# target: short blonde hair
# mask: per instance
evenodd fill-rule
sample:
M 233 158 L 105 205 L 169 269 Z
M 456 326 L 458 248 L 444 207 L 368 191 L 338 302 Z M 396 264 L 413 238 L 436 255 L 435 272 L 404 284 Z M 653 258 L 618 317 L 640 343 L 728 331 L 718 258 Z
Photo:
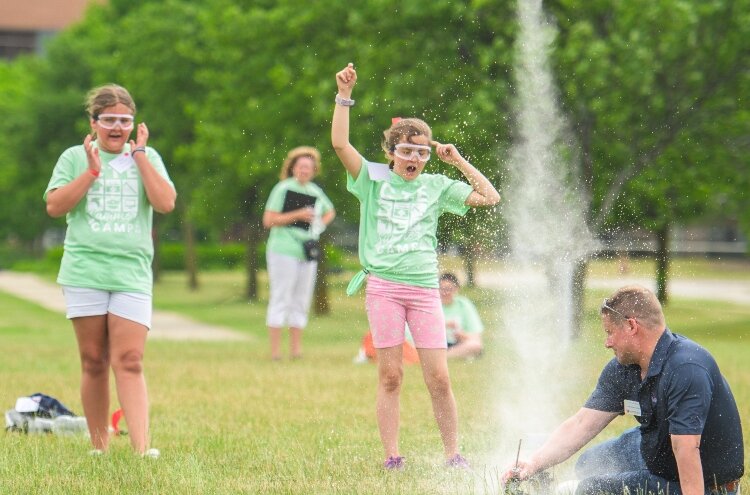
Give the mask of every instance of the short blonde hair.
M 313 160 L 314 164 L 314 175 L 317 176 L 321 171 L 321 154 L 316 148 L 308 146 L 300 146 L 289 151 L 285 160 L 284 160 L 280 174 L 280 180 L 284 180 L 292 176 L 293 168 L 299 158 L 307 157 Z
M 108 84 L 91 89 L 87 94 L 86 99 L 86 110 L 92 120 L 97 118 L 103 109 L 111 107 L 121 103 L 128 107 L 132 112 L 134 116 L 136 112 L 136 106 L 134 100 L 125 88 L 116 84 Z
M 620 288 L 605 301 L 605 305 L 628 318 L 632 317 L 640 321 L 645 327 L 658 330 L 662 330 L 665 326 L 665 319 L 662 307 L 658 299 L 654 293 L 648 289 L 644 287 L 636 285 L 631 285 Z M 600 312 L 611 316 L 613 312 L 603 305 Z

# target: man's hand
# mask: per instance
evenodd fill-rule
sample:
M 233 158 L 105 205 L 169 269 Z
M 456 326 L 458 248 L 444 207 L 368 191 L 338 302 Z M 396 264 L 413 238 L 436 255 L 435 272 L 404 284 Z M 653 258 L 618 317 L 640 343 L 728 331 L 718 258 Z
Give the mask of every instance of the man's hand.
M 501 478 L 503 484 L 507 484 L 510 481 L 522 481 L 527 479 L 536 473 L 537 469 L 533 466 L 531 462 L 525 461 L 520 461 L 511 467 L 506 468 Z

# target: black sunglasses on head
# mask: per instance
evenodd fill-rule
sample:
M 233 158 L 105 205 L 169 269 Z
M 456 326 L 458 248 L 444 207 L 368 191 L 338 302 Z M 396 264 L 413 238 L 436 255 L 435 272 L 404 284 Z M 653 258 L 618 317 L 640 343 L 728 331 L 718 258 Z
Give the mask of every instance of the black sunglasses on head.
M 600 311 L 605 309 L 617 314 L 627 320 L 635 317 L 630 317 L 615 309 L 608 304 L 608 302 L 607 298 L 605 298 L 600 308 Z

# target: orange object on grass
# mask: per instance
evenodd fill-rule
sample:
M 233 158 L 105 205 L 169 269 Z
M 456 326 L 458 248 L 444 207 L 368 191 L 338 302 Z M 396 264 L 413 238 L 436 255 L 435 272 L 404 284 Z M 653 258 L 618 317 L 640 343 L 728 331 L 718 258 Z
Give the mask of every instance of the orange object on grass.
M 362 342 L 362 347 L 368 359 L 375 361 L 377 358 L 376 348 L 374 347 L 372 334 L 369 330 L 365 335 Z M 403 345 L 403 362 L 409 364 L 415 364 L 419 362 L 419 356 L 415 348 L 410 343 L 405 341 Z
M 112 415 L 111 420 L 111 424 L 113 431 L 113 435 L 118 435 L 122 432 L 119 428 L 119 422 L 123 415 L 123 410 L 120 408 L 115 411 Z

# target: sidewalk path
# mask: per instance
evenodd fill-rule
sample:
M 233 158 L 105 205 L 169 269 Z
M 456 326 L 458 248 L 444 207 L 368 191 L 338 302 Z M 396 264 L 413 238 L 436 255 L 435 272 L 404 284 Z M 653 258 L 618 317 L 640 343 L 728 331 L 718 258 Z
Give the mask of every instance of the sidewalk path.
M 251 340 L 251 336 L 226 328 L 200 323 L 176 313 L 158 310 L 154 310 L 152 317 L 152 328 L 149 334 L 149 338 L 171 340 L 229 341 L 246 341 Z M 8 271 L 2 270 L 0 274 L 0 290 L 17 297 L 28 300 L 53 311 L 64 313 L 66 308 L 62 291 L 58 285 L 48 282 L 33 274 Z
M 672 279 L 668 284 L 669 294 L 683 298 L 702 299 L 750 305 L 750 281 L 707 279 Z M 624 276 L 610 279 L 592 279 L 587 282 L 588 288 L 601 288 L 613 290 L 625 285 L 636 284 L 644 286 L 654 291 L 656 291 L 655 279 L 628 277 Z
M 678 279 L 672 278 L 669 282 L 668 288 L 671 295 L 679 297 L 720 301 L 750 305 L 750 281 L 736 280 L 702 279 Z M 525 282 L 542 280 L 542 273 L 497 272 L 477 272 L 477 286 L 496 289 L 504 289 Z M 655 291 L 656 290 L 654 278 L 649 278 L 626 276 L 619 276 L 608 278 L 586 278 L 586 284 L 587 288 L 614 290 L 625 285 L 638 284 Z

